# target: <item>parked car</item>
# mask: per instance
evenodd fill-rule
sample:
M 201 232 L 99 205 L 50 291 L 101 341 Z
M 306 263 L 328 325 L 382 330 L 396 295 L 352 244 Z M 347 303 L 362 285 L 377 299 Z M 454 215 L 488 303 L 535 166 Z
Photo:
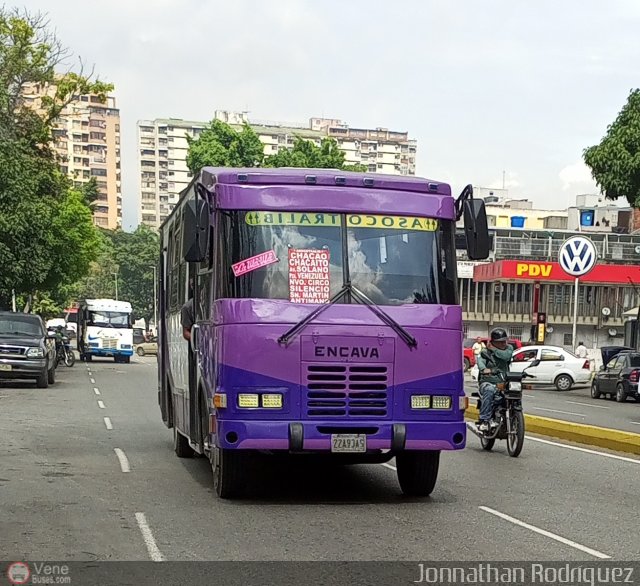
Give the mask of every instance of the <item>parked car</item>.
M 472 347 L 476 341 L 475 337 L 474 339 L 465 339 L 463 343 L 463 356 L 464 370 L 467 371 L 475 366 L 476 362 L 475 356 Z M 518 349 L 522 347 L 522 341 L 514 339 L 509 339 L 508 343 L 512 345 L 514 349 Z M 487 344 L 489 338 L 482 338 L 482 341 Z
M 595 375 L 591 388 L 591 396 L 596 399 L 607 395 L 619 402 L 625 402 L 628 397 L 632 397 L 640 403 L 640 395 L 638 385 L 640 378 L 640 352 L 626 347 L 602 347 L 601 352 L 603 359 L 603 364 Z
M 591 362 L 587 359 L 579 358 L 570 352 L 556 346 L 540 345 L 532 345 L 523 347 L 514 353 L 511 370 L 521 373 L 533 360 L 540 360 L 540 365 L 527 369 L 527 373 L 535 378 L 527 378 L 527 384 L 540 385 L 554 385 L 558 391 L 568 391 L 576 384 L 588 384 L 591 379 Z
M 140 356 L 144 356 L 147 354 L 157 355 L 158 351 L 158 346 L 157 337 L 153 337 L 148 341 L 140 343 L 135 346 L 135 352 Z
M 43 321 L 38 315 L 1 311 L 0 316 L 0 380 L 35 379 L 38 388 L 46 388 L 55 382 L 56 356 L 55 341 L 47 332 Z

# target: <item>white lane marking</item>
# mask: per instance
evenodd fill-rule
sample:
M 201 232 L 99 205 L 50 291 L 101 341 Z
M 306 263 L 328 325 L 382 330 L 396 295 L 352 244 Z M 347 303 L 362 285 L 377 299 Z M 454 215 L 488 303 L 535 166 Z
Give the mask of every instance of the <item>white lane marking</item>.
M 101 394 L 98 388 L 96 387 L 93 388 L 94 392 L 96 395 L 100 395 Z
M 594 408 L 605 409 L 610 409 L 610 407 L 598 405 L 589 404 L 581 402 L 569 401 L 567 399 L 566 403 L 572 404 L 585 406 Z
M 392 470 L 396 471 L 397 469 L 397 468 L 390 464 L 386 463 L 382 463 L 382 467 L 383 466 Z
M 112 430 L 113 428 L 112 422 L 111 421 L 109 417 L 104 417 L 104 421 L 105 425 L 108 430 Z
M 573 450 L 618 460 L 636 464 L 640 464 L 640 459 L 636 459 L 617 455 L 581 447 L 564 444 L 526 435 L 526 439 L 529 440 L 554 446 Z
M 578 413 L 559 410 L 550 409 L 538 407 L 532 407 L 530 408 L 535 409 L 541 411 L 556 413 L 578 416 L 584 418 L 586 417 L 586 415 Z
M 123 450 L 119 448 L 114 448 L 114 451 L 119 460 L 122 472 L 125 473 L 130 472 L 130 465 L 127 457 Z
M 153 561 L 160 562 L 165 560 L 157 545 L 154 537 L 148 524 L 144 513 L 139 512 L 135 513 L 137 522 L 141 532 L 150 557 Z
M 91 378 L 90 380 L 92 384 L 95 384 L 96 380 L 95 382 L 95 379 Z
M 640 425 L 640 422 L 638 422 L 630 421 L 629 423 L 633 424 Z
M 488 513 L 514 524 L 564 544 L 601 559 L 612 559 L 608 555 L 558 535 L 519 520 L 515 518 L 485 506 L 480 506 L 479 508 Z
M 522 395 L 525 397 L 532 398 L 537 398 L 536 395 L 526 394 Z
M 99 408 L 104 409 L 105 407 L 105 405 L 103 401 L 99 400 L 98 399 L 98 404 Z

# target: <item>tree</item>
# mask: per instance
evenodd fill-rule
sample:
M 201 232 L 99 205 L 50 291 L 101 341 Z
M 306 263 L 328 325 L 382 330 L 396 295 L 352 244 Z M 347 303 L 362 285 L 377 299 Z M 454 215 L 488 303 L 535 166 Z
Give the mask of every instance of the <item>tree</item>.
M 636 89 L 631 91 L 626 104 L 622 108 L 614 122 L 608 128 L 606 134 L 598 145 L 592 146 L 584 150 L 584 160 L 586 165 L 590 167 L 593 178 L 606 198 L 614 200 L 625 196 L 631 206 L 640 207 L 640 90 Z
M 187 165 L 193 174 L 197 173 L 204 166 L 224 167 L 259 167 L 264 158 L 263 145 L 255 132 L 248 124 L 244 124 L 241 131 L 236 130 L 228 124 L 218 120 L 213 120 L 209 125 L 197 138 L 187 137 L 189 148 L 187 159 Z
M 187 137 L 189 145 L 187 164 L 192 174 L 196 174 L 204 166 L 225 167 L 289 167 L 330 168 L 354 171 L 366 171 L 367 167 L 361 164 L 345 165 L 345 153 L 339 149 L 338 143 L 332 138 L 323 138 L 319 147 L 312 141 L 296 136 L 292 149 L 282 149 L 276 154 L 265 157 L 263 152 L 264 146 L 253 129 L 246 122 L 240 132 L 227 123 L 214 119 L 207 128 L 196 138 Z
M 131 302 L 135 318 L 142 318 L 149 322 L 153 315 L 154 271 L 153 267 L 157 265 L 159 253 L 159 235 L 146 226 L 141 224 L 132 234 L 121 230 L 111 231 L 105 230 L 101 232 L 98 258 L 91 266 L 87 275 L 74 286 L 73 295 L 74 299 L 91 298 L 115 298 L 115 279 L 117 274 L 118 284 L 118 300 Z
M 276 154 L 267 157 L 264 164 L 265 167 L 283 167 L 324 168 L 357 171 L 366 171 L 366 167 L 360 164 L 352 165 L 345 165 L 345 153 L 339 149 L 337 141 L 332 138 L 323 138 L 319 147 L 311 140 L 295 137 L 293 149 L 282 149 Z
M 60 302 L 64 291 L 86 272 L 97 251 L 98 242 L 87 199 L 91 195 L 74 189 L 69 179 L 60 171 L 58 159 L 52 146 L 54 125 L 66 106 L 79 94 L 95 94 L 104 100 L 113 86 L 74 72 L 57 75 L 56 70 L 67 56 L 67 52 L 49 28 L 45 18 L 24 11 L 0 8 L 0 267 L 0 307 L 9 307 L 12 291 L 35 304 L 39 301 L 48 307 Z M 37 84 L 48 90 L 36 108 L 26 102 L 25 93 L 30 84 Z

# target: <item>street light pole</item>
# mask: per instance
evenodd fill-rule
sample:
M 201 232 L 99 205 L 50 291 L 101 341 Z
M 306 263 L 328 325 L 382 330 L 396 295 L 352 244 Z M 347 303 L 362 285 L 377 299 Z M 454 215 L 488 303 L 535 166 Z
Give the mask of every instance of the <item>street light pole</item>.
M 115 273 L 111 273 L 115 276 L 115 299 L 117 302 L 118 298 L 118 274 L 117 272 L 113 272 Z

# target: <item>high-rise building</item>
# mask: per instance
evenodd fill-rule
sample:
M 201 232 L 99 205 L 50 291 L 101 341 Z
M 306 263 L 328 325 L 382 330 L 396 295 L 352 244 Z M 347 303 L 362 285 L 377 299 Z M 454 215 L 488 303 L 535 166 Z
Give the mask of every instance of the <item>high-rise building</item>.
M 95 225 L 103 228 L 114 229 L 121 225 L 122 211 L 120 158 L 120 116 L 114 96 L 108 96 L 105 103 L 97 95 L 78 95 L 68 104 L 57 119 L 53 132 L 55 149 L 59 156 L 63 172 L 67 173 L 78 187 L 93 178 L 97 179 L 98 197 L 95 203 L 93 216 Z M 55 86 L 50 85 L 28 84 L 23 94 L 25 104 L 37 110 L 41 110 L 41 98 L 46 95 L 51 96 L 55 91 Z
M 372 173 L 415 175 L 416 141 L 409 138 L 407 132 L 396 132 L 381 128 L 373 129 L 361 129 L 351 128 L 339 120 L 320 118 L 312 118 L 308 124 L 293 124 L 249 120 L 245 112 L 215 111 L 215 118 L 238 128 L 245 123 L 249 123 L 263 144 L 265 156 L 274 155 L 282 149 L 292 148 L 296 137 L 307 139 L 319 145 L 322 139 L 328 137 L 334 138 L 345 153 L 346 164 L 362 164 Z M 187 136 L 196 137 L 203 131 L 208 123 L 171 119 L 138 121 L 139 178 L 140 194 L 140 222 L 157 229 L 174 207 L 180 193 L 192 179 L 186 163 L 188 148 Z

